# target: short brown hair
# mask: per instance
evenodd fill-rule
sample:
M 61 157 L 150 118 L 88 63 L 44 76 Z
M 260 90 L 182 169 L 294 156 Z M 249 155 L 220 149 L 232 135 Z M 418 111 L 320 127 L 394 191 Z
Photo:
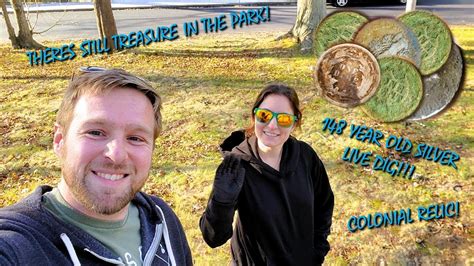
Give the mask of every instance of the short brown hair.
M 92 95 L 96 95 L 105 93 L 113 89 L 120 88 L 130 88 L 141 92 L 149 99 L 153 107 L 155 120 L 154 135 L 154 139 L 158 136 L 162 129 L 161 116 L 161 99 L 154 88 L 145 80 L 120 69 L 105 69 L 98 71 L 82 72 L 77 76 L 72 78 L 66 90 L 57 115 L 56 122 L 64 128 L 66 133 L 70 125 L 74 109 L 77 102 L 80 97 L 87 94 Z
M 297 94 L 295 90 L 287 85 L 281 84 L 270 84 L 265 87 L 258 95 L 256 100 L 252 107 L 251 112 L 251 126 L 246 129 L 246 135 L 250 136 L 254 134 L 255 118 L 254 109 L 260 106 L 267 96 L 274 94 L 281 95 L 287 97 L 290 102 L 292 108 L 295 116 L 298 118 L 296 122 L 295 127 L 299 128 L 301 125 L 302 113 L 299 104 L 299 99 Z

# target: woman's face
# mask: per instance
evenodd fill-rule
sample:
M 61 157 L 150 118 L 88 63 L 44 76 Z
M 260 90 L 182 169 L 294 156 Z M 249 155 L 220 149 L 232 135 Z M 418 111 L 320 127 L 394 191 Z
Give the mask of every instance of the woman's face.
M 295 126 L 294 124 L 290 127 L 287 128 L 279 126 L 277 122 L 274 116 L 269 123 L 265 124 L 255 120 L 255 135 L 259 141 L 259 145 L 263 144 L 265 146 L 269 148 L 281 148 L 286 141 L 289 137 Z M 257 108 L 267 109 L 273 112 L 278 113 L 286 113 L 294 115 L 290 100 L 286 96 L 275 94 L 271 94 L 266 96 L 264 100 Z

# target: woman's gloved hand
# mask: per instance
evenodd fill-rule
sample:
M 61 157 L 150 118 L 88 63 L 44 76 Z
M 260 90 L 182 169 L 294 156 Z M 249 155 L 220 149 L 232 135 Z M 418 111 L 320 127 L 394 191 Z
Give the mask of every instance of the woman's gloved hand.
M 216 171 L 213 187 L 213 196 L 214 200 L 220 203 L 227 204 L 234 204 L 237 200 L 243 185 L 245 176 L 245 169 L 241 165 L 241 159 L 237 156 L 229 154 L 224 157 L 223 162 L 219 166 Z

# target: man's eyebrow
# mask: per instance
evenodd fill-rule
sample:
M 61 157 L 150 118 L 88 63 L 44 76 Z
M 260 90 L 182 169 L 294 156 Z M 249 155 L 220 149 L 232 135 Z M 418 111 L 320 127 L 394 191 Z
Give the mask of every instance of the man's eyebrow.
M 153 137 L 154 133 L 153 129 L 150 129 L 141 125 L 135 124 L 127 124 L 127 127 L 131 127 L 133 131 L 143 132 L 144 133 Z
M 87 119 L 87 120 L 80 124 L 79 127 L 83 129 L 86 129 L 99 126 L 100 127 L 110 126 L 112 124 L 111 122 L 104 119 Z
M 95 126 L 99 125 L 100 126 L 115 126 L 116 123 L 110 121 L 105 119 L 92 119 L 83 123 L 83 127 Z M 151 129 L 142 125 L 134 123 L 129 123 L 125 124 L 126 128 L 131 128 L 132 131 L 137 131 L 142 132 L 149 135 L 153 135 L 154 134 L 153 129 Z
M 81 125 L 85 126 L 102 125 L 106 125 L 111 123 L 104 119 L 90 119 L 88 120 Z

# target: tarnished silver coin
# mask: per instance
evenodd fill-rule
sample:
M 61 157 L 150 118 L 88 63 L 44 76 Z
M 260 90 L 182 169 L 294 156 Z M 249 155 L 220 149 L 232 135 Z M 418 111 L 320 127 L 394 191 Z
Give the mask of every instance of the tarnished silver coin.
M 417 38 L 411 29 L 396 19 L 390 18 L 379 18 L 369 22 L 360 28 L 355 37 L 354 42 L 365 47 L 378 59 L 385 57 L 398 56 L 408 60 L 418 67 L 421 65 L 421 49 Z
M 315 74 L 316 85 L 319 90 L 321 95 L 330 102 L 341 107 L 352 107 L 365 102 L 375 93 L 380 81 L 380 70 L 376 58 L 366 49 L 362 46 L 350 43 L 346 43 L 333 46 L 321 55 L 317 63 Z
M 313 44 L 314 44 L 314 51 L 318 57 L 330 47 L 337 44 L 351 42 L 355 34 L 364 23 L 368 22 L 368 19 L 363 15 L 359 13 L 351 11 L 340 11 L 338 12 L 334 12 L 324 18 L 319 24 L 315 32 Z
M 451 51 L 452 41 L 451 32 L 448 26 L 441 18 L 430 12 L 417 10 L 417 11 L 408 12 L 399 17 L 399 20 L 409 27 L 414 33 L 416 35 L 421 47 L 421 66 L 419 67 L 420 71 L 423 75 L 429 75 L 435 72 L 445 64 Z
M 464 67 L 462 55 L 458 46 L 453 44 L 449 58 L 442 68 L 438 71 L 428 76 L 423 76 L 424 95 L 421 103 L 416 112 L 411 115 L 407 120 L 418 120 L 430 118 L 438 114 L 446 108 L 456 97 L 455 97 L 461 88 Z
M 410 61 L 397 57 L 383 57 L 379 61 L 381 76 L 381 81 L 376 93 L 371 99 L 361 106 L 362 110 L 371 117 L 379 121 L 386 122 L 393 122 L 403 120 L 412 114 L 418 107 L 423 95 L 423 85 L 421 75 L 418 70 Z

